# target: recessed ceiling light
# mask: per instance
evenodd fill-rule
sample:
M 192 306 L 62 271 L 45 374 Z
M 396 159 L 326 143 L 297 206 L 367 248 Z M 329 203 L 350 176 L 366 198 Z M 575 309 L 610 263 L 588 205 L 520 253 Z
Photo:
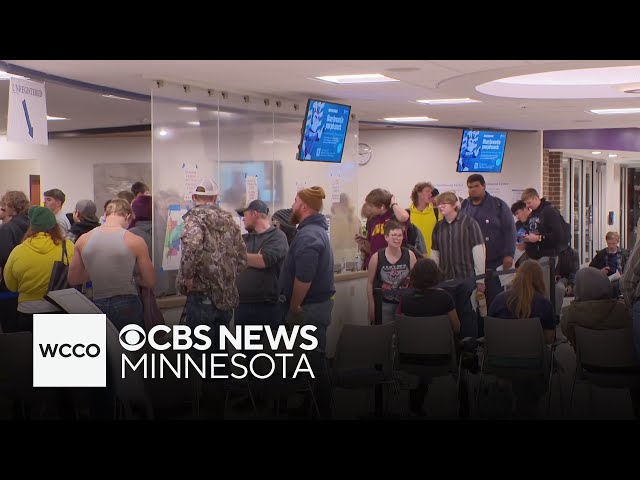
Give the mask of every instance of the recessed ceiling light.
M 195 126 L 199 126 L 200 124 L 200 122 L 198 121 L 188 121 L 190 122 L 186 122 L 190 125 Z
M 157 133 L 161 136 L 165 136 L 169 133 L 164 129 L 162 129 Z
M 102 96 L 105 98 L 110 98 L 114 99 L 125 100 L 129 101 L 132 99 L 109 94 L 104 94 L 100 96 Z
M 614 158 L 618 156 L 617 154 L 609 154 L 608 157 L 610 158 Z
M 197 107 L 193 106 L 181 106 L 183 107 L 178 107 L 179 110 L 186 111 L 197 111 Z
M 347 84 L 370 83 L 395 82 L 400 81 L 381 74 L 358 74 L 356 75 L 346 75 L 326 76 L 314 77 L 320 80 L 338 84 Z
M 598 155 L 602 153 L 601 151 L 592 151 L 591 154 L 596 155 Z
M 635 114 L 640 113 L 640 108 L 614 108 L 610 109 L 592 109 L 588 111 L 595 114 L 603 115 L 624 114 Z
M 426 99 L 416 100 L 416 102 L 426 104 L 436 105 L 453 104 L 481 103 L 481 101 L 468 98 L 455 98 L 451 99 Z
M 47 115 L 47 120 L 68 120 L 68 118 L 60 117 L 51 116 Z
M 423 122 L 438 121 L 438 119 L 433 118 L 425 116 L 416 116 L 412 117 L 390 117 L 384 118 L 385 121 L 398 122 Z

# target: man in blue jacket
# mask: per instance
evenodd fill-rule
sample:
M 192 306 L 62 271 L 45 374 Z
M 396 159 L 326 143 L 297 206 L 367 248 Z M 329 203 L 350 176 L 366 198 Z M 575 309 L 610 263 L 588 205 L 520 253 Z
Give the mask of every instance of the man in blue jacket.
M 298 230 L 289 248 L 280 277 L 280 288 L 286 299 L 287 312 L 286 317 L 286 324 L 312 325 L 316 327 L 315 336 L 318 341 L 318 345 L 314 352 L 309 352 L 308 356 L 316 381 L 317 393 L 316 398 L 321 416 L 328 419 L 330 412 L 330 395 L 326 362 L 326 333 L 331 320 L 335 290 L 333 268 L 333 254 L 329 240 L 328 227 L 325 216 L 321 214 L 325 193 L 321 186 L 301 189 L 297 194 L 293 205 L 290 224 L 298 224 Z
M 479 174 L 471 174 L 467 180 L 469 198 L 463 201 L 461 211 L 475 219 L 479 225 L 484 238 L 486 250 L 486 260 L 485 268 L 493 270 L 502 265 L 505 270 L 512 268 L 516 241 L 516 232 L 512 214 L 509 206 L 502 200 L 486 192 L 486 183 L 484 177 Z M 485 280 L 487 308 L 493 300 L 502 289 L 498 276 L 486 281 Z

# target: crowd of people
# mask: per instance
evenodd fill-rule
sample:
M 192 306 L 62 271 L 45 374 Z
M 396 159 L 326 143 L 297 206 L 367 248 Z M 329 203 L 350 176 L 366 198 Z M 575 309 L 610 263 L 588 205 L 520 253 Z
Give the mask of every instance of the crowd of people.
M 439 192 L 430 182 L 418 182 L 410 193 L 411 204 L 406 208 L 399 204 L 395 195 L 379 187 L 367 194 L 360 213 L 366 218 L 366 234 L 358 227 L 353 237 L 367 270 L 368 322 L 392 322 L 396 314 L 425 317 L 447 315 L 456 338 L 481 337 L 483 316 L 513 319 L 539 317 L 546 344 L 553 344 L 560 317 L 564 334 L 574 343 L 573 325 L 584 325 L 593 328 L 618 328 L 633 325 L 638 353 L 640 324 L 640 255 L 636 247 L 630 255 L 619 247 L 619 234 L 608 232 L 607 247 L 596 254 L 589 268 L 579 270 L 576 252 L 570 248 L 569 228 L 559 211 L 532 188 L 524 190 L 521 200 L 510 206 L 487 191 L 485 179 L 479 173 L 467 177 L 468 198 L 462 199 L 453 192 Z M 315 325 L 318 345 L 310 357 L 316 376 L 316 398 L 322 418 L 330 415 L 325 335 L 331 320 L 334 298 L 334 254 L 323 209 L 326 192 L 318 186 L 298 190 L 292 207 L 269 214 L 269 207 L 259 199 L 236 211 L 248 232 L 243 235 L 232 214 L 219 207 L 219 185 L 204 178 L 192 193 L 193 205 L 183 218 L 180 264 L 175 288 L 186 297 L 185 321 L 188 326 L 210 325 L 215 349 L 217 328 L 234 320 L 236 325 Z M 82 288 L 91 283 L 93 300 L 118 329 L 132 322 L 144 326 L 141 288 L 154 289 L 155 271 L 151 260 L 152 202 L 148 186 L 137 181 L 130 191 L 122 192 L 104 204 L 104 215 L 99 219 L 94 201 L 80 200 L 70 215 L 62 213 L 66 195 L 59 189 L 45 191 L 42 206 L 31 206 L 23 192 L 9 191 L 0 199 L 0 265 L 3 281 L 0 287 L 3 332 L 31 330 L 32 315 L 50 309 L 44 299 L 49 288 L 53 263 L 61 259 L 69 264 L 68 285 Z M 421 383 L 411 396 L 411 411 L 421 416 L 427 384 Z M 552 257 L 556 262 L 555 284 L 549 285 L 542 268 Z M 516 274 L 506 289 L 496 272 L 514 270 Z M 564 295 L 576 295 L 572 303 L 559 315 Z M 382 309 L 377 309 L 375 295 L 380 291 Z M 555 305 L 549 299 L 558 293 Z

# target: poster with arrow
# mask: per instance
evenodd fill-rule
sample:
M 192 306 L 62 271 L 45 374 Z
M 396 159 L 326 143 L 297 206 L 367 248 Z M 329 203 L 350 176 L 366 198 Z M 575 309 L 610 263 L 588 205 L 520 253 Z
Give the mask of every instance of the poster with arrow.
M 44 84 L 22 79 L 11 78 L 9 89 L 7 140 L 11 142 L 17 142 L 47 145 L 48 141 L 46 102 L 45 88 Z

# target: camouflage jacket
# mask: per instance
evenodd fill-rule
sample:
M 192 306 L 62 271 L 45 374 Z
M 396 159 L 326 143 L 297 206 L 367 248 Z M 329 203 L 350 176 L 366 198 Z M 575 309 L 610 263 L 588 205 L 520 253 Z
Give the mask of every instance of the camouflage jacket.
M 184 223 L 181 238 L 181 262 L 176 282 L 176 286 L 179 292 L 186 295 L 185 279 L 193 278 L 193 292 L 207 293 L 219 310 L 229 310 L 238 305 L 239 297 L 236 285 L 236 279 L 239 273 L 246 268 L 247 262 L 246 246 L 241 236 L 240 228 L 234 221 L 231 214 L 221 209 L 216 205 L 197 205 L 183 216 Z

